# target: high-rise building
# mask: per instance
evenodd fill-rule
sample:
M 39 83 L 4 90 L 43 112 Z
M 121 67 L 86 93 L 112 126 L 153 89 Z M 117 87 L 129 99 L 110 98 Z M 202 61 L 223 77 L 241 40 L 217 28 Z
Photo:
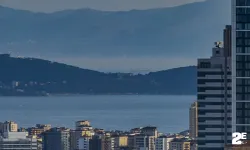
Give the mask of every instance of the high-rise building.
M 135 144 L 134 141 L 135 143 L 134 139 L 135 141 L 134 136 L 136 135 L 133 134 L 131 135 L 129 135 L 128 138 L 128 147 L 129 147 L 133 148 Z
M 9 126 L 5 128 L 9 128 L 9 132 L 17 132 L 18 130 L 18 124 L 12 121 L 7 122 L 6 123 L 5 122 L 6 126 Z
M 93 136 L 92 139 L 89 140 L 89 149 L 92 150 L 103 150 L 102 145 L 102 140 L 101 136 Z
M 111 138 L 110 134 L 104 134 L 106 135 L 102 136 L 102 150 L 114 150 L 114 140 L 115 139 Z
M 226 29 L 225 27 L 223 37 L 224 47 L 225 53 L 227 57 L 231 57 L 232 55 L 232 26 L 230 25 L 226 25 Z M 227 62 L 230 63 L 232 62 Z
M 190 144 L 190 140 L 188 139 L 182 138 L 184 139 L 173 139 L 170 143 L 170 145 L 169 150 L 190 150 L 190 146 L 191 148 Z M 214 149 L 209 149 L 212 150 Z
M 114 141 L 113 148 L 115 150 L 120 150 L 121 147 L 127 147 L 128 145 L 128 136 L 113 136 L 112 139 L 113 143 Z
M 232 0 L 232 132 L 247 132 L 247 139 L 250 139 L 250 12 L 250 0 Z
M 79 142 L 77 144 L 77 148 L 73 150 L 90 150 L 89 145 L 90 137 L 82 137 L 80 138 L 79 138 L 77 142 Z
M 198 135 L 198 113 L 197 106 L 197 102 L 194 102 L 191 106 L 189 110 L 189 134 L 191 135 L 189 135 L 191 139 L 196 139 Z
M 169 150 L 169 143 L 175 138 L 169 138 L 165 136 L 161 136 L 157 138 L 156 137 L 155 144 L 155 150 Z
M 49 125 L 37 124 L 36 127 L 32 127 L 27 129 L 27 132 L 28 130 L 29 135 L 34 136 L 38 136 L 42 134 L 42 133 L 51 129 L 51 125 Z
M 228 143 L 231 143 L 231 67 L 230 46 L 224 44 L 224 49 L 221 42 L 216 42 L 215 46 L 212 50 L 212 55 L 210 58 L 202 59 L 198 59 L 198 93 L 197 97 L 198 107 L 198 139 L 197 137 L 198 150 L 223 150 L 225 145 Z M 226 26 L 226 28 L 224 31 L 224 41 L 228 41 L 225 43 L 229 43 L 230 38 L 225 38 L 232 35 L 229 34 L 231 29 L 230 26 Z
M 1 121 L 0 123 L 0 136 L 2 136 L 4 132 L 4 125 Z
M 78 141 L 82 136 L 82 132 L 80 131 L 75 130 L 71 130 L 70 133 L 70 150 L 76 150 L 78 146 Z
M 0 123 L 0 133 L 4 134 L 2 133 L 6 132 L 17 132 L 18 130 L 18 124 L 12 121 L 7 121 L 3 123 Z
M 90 127 L 90 122 L 86 120 L 82 120 L 84 121 L 77 121 L 75 124 L 75 129 L 77 130 L 71 130 L 70 133 L 70 150 L 74 150 L 78 149 L 78 144 L 80 139 L 81 139 L 81 143 L 85 138 L 85 140 L 88 139 L 94 135 L 94 130 L 91 125 Z
M 43 150 L 70 150 L 70 130 L 66 128 L 53 128 L 47 131 L 42 134 L 43 138 Z
M 134 138 L 134 145 L 133 147 L 137 150 L 155 150 L 155 136 L 139 135 L 135 135 Z
M 190 150 L 197 150 L 197 144 L 196 140 L 192 140 L 191 138 L 190 145 Z
M 90 139 L 92 137 L 93 133 L 93 131 L 85 130 L 71 130 L 70 133 L 70 150 L 74 150 L 77 149 L 79 141 L 79 139 Z
M 90 124 L 91 123 L 87 120 L 80 120 L 82 121 L 77 121 L 75 124 L 75 126 L 76 130 L 81 129 L 83 127 L 91 127 Z
M 37 140 L 32 138 L 27 138 L 26 136 L 26 132 L 5 132 L 1 138 L 0 136 L 0 150 L 37 150 Z
M 149 136 L 154 136 L 156 139 L 158 136 L 158 132 L 157 127 L 149 126 L 145 127 L 144 126 L 141 130 L 141 133 L 146 135 Z

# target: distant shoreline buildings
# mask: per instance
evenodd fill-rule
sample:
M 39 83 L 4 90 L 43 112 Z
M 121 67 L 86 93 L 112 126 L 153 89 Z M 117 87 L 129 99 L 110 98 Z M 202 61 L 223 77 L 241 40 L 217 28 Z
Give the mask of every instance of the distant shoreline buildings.
M 36 127 L 22 128 L 18 128 L 18 124 L 12 121 L 7 121 L 3 123 L 0 123 L 0 150 L 16 150 L 18 146 L 20 149 L 42 150 L 193 150 L 194 144 L 193 140 L 189 138 L 188 132 L 184 132 L 179 134 L 171 134 L 171 135 L 160 133 L 157 128 L 153 126 L 149 126 L 131 129 L 130 131 L 106 131 L 103 129 L 93 128 L 88 120 L 83 120 L 75 122 L 75 129 L 71 129 L 63 127 L 53 127 L 50 125 L 37 124 Z

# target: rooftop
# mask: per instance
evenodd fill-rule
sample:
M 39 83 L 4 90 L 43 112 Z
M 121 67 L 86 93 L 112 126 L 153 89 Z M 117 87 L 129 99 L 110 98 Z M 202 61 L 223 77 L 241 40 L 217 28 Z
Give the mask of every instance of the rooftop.
M 84 122 L 90 122 L 87 120 L 79 120 L 81 121 L 76 121 L 77 123 Z
M 70 131 L 70 129 L 65 127 L 54 127 L 56 128 L 52 128 L 49 130 L 45 132 L 59 132 Z
M 3 134 L 3 138 L 10 139 L 26 139 L 26 132 L 6 132 Z
M 145 126 L 147 127 L 143 127 L 142 130 L 156 130 L 157 128 L 158 127 L 150 126 Z

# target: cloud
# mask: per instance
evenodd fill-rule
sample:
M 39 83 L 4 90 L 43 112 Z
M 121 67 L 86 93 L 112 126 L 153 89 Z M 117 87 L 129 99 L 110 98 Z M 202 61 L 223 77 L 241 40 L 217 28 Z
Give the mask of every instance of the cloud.
M 42 12 L 50 12 L 62 10 L 67 9 L 91 8 L 93 9 L 102 10 L 109 10 L 113 11 L 120 10 L 143 9 L 155 8 L 164 7 L 168 7 L 190 3 L 204 1 L 206 0 L 0 0 L 0 5 L 1 5 L 14 8 Z
M 81 67 L 82 68 L 94 70 L 108 72 L 143 72 L 156 71 L 169 69 L 179 67 L 187 66 L 192 65 L 196 65 L 196 60 L 195 58 L 173 57 L 169 58 L 165 57 L 112 57 L 108 58 L 98 57 L 76 57 L 72 58 L 66 57 L 68 58 L 50 58 L 48 59 L 53 60 L 59 62 Z

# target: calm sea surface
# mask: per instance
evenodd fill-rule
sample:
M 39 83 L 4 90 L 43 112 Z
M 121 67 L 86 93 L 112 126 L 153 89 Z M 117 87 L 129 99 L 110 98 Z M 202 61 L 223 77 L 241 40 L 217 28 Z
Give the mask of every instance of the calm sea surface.
M 191 103 L 195 101 L 196 96 L 67 96 L 59 96 L 57 97 L 0 97 L 0 121 L 11 120 L 16 121 L 20 126 L 24 127 L 33 126 L 38 123 L 45 124 L 51 124 L 54 126 L 64 126 L 72 128 L 74 127 L 74 122 L 78 120 L 90 120 L 93 127 L 103 128 L 107 130 L 115 129 L 122 130 L 128 130 L 131 128 L 149 125 L 153 125 L 158 127 L 161 132 L 179 132 L 188 129 L 189 118 L 189 108 Z

